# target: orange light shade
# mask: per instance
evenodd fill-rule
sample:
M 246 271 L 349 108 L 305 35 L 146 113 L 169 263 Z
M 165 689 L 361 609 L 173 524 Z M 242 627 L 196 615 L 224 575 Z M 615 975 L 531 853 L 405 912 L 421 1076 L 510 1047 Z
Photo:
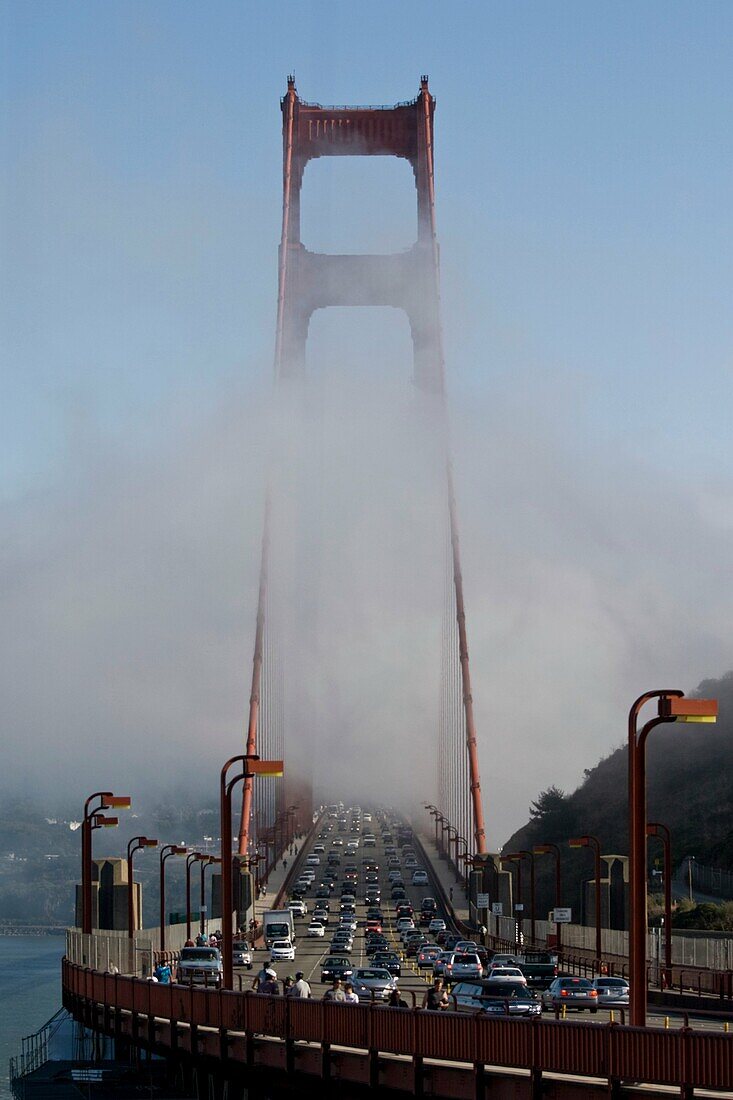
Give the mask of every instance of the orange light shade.
M 568 841 L 568 846 L 571 848 L 576 848 L 589 847 L 587 838 L 583 837 L 573 838 Z
M 142 847 L 157 847 L 159 843 L 157 839 L 151 838 L 144 838 L 142 841 Z
M 283 776 L 284 772 L 284 764 L 283 760 L 247 760 L 245 766 L 245 773 L 249 775 L 276 776 Z
M 131 798 L 128 796 L 116 796 L 112 795 L 104 799 L 106 808 L 128 809 L 131 808 Z
M 665 696 L 659 699 L 659 715 L 665 717 L 672 717 L 681 722 L 694 723 L 715 723 L 718 713 L 718 701 L 709 699 L 694 699 Z

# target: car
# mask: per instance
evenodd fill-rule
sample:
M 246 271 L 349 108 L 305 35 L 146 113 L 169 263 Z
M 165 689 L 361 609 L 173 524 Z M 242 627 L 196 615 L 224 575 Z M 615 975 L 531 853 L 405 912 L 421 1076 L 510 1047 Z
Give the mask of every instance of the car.
M 177 974 L 177 981 L 183 984 L 211 986 L 219 986 L 222 980 L 223 972 L 223 962 L 220 951 L 216 948 L 207 946 L 197 947 L 182 947 L 179 956 Z
M 386 968 L 374 966 L 372 967 L 358 967 L 354 971 L 351 979 L 354 991 L 361 1001 L 370 1001 L 374 999 L 387 1000 L 391 991 L 397 988 L 397 978 Z
M 314 919 L 309 925 L 307 929 L 307 936 L 313 938 L 324 937 L 325 933 L 325 927 L 323 923 Z
M 403 933 L 409 930 L 415 930 L 415 924 L 412 918 L 405 916 L 398 919 L 396 923 L 396 930 L 403 939 Z
M 405 868 L 415 870 L 418 866 L 418 861 L 414 855 L 407 855 L 405 859 Z
M 402 874 L 400 870 L 394 870 L 388 871 L 388 880 L 391 882 L 402 881 Z
M 287 908 L 291 909 L 291 911 L 301 917 L 304 917 L 308 911 L 306 903 L 301 899 L 291 899 L 287 904 Z
M 454 951 L 445 969 L 446 975 L 452 982 L 469 978 L 483 978 L 483 969 L 478 955 L 474 953 Z
M 241 940 L 235 940 L 232 946 L 232 961 L 234 966 L 244 966 L 248 969 L 252 969 L 253 961 L 251 946 L 247 941 Z
M 300 878 L 308 881 L 309 883 L 315 881 L 315 871 L 311 869 L 307 869 L 301 873 Z
M 388 861 L 388 868 L 392 870 L 399 869 L 401 865 L 401 861 L 396 855 L 392 855 Z
M 347 905 L 348 906 L 354 907 L 356 903 L 356 896 L 352 893 L 347 891 L 347 892 L 341 894 L 340 899 L 340 904 L 343 906 Z
M 329 922 L 329 913 L 325 910 L 321 909 L 317 907 L 312 914 L 312 921 L 318 921 L 325 926 L 327 926 Z
M 366 955 L 371 958 L 375 953 L 391 949 L 386 936 L 375 935 L 366 942 L 364 950 Z
M 424 911 L 430 910 L 437 911 L 437 903 L 434 897 L 429 896 L 425 896 L 421 901 L 421 910 Z
M 295 948 L 290 940 L 283 939 L 273 941 L 270 950 L 270 958 L 272 962 L 280 960 L 286 960 L 295 961 Z
M 326 885 L 321 885 L 316 889 L 315 896 L 318 899 L 326 899 L 330 897 L 331 891 Z
M 382 950 L 374 953 L 371 957 L 371 962 L 376 966 L 389 970 L 392 975 L 398 977 L 401 975 L 401 962 L 399 957 L 394 951 Z
M 581 1011 L 587 1010 L 594 1014 L 598 1012 L 598 991 L 589 980 L 574 976 L 563 976 L 555 979 L 541 995 L 543 1008 L 548 1010 L 565 1008 Z
M 315 854 L 309 854 L 306 859 L 306 864 L 312 867 L 320 865 L 320 857 Z
M 444 945 L 446 950 L 451 950 L 455 949 L 456 944 L 460 941 L 461 937 L 454 933 L 450 933 L 444 940 Z
M 330 943 L 329 948 L 330 952 L 341 952 L 349 954 L 353 951 L 353 939 L 350 937 L 338 937 L 334 935 Z
M 492 965 L 501 966 L 507 965 L 512 966 L 517 965 L 517 960 L 515 956 L 511 954 L 501 953 L 495 953 L 492 959 Z
M 353 973 L 353 967 L 350 959 L 344 954 L 338 954 L 334 953 L 328 955 L 322 964 L 321 969 L 321 983 L 332 983 L 336 977 L 342 980 L 350 979 Z
M 371 906 L 367 908 L 366 917 L 368 919 L 376 919 L 383 920 L 383 914 L 380 908 L 376 906 Z
M 452 956 L 452 951 L 442 951 L 440 955 L 433 961 L 433 976 L 447 978 L 446 967 L 450 961 Z
M 379 905 L 381 902 L 381 894 L 380 890 L 371 887 L 367 889 L 364 900 L 364 904 L 368 906 L 375 905 Z
M 473 1013 L 482 1012 L 491 1015 L 503 1015 L 535 1017 L 541 1015 L 542 1006 L 538 995 L 521 983 L 499 982 L 485 981 L 464 981 L 456 983 L 451 991 L 456 1011 Z
M 629 1005 L 630 999 L 630 986 L 626 979 L 613 976 L 599 976 L 591 982 L 597 993 L 599 1007 L 625 1007 Z
M 454 951 L 473 952 L 476 950 L 477 946 L 476 942 L 471 940 L 461 939 L 454 945 Z
M 382 933 L 382 920 L 375 918 L 368 918 L 366 924 L 366 932 L 373 932 Z
M 325 851 L 325 847 L 323 843 L 316 843 L 313 848 L 313 854 L 323 854 Z
M 487 974 L 487 979 L 498 981 L 511 981 L 526 985 L 527 981 L 523 971 L 518 966 L 497 966 L 492 963 Z
M 406 898 L 406 892 L 402 886 L 393 886 L 391 893 L 391 897 L 393 901 L 401 900 Z
M 425 936 L 421 935 L 417 935 L 408 938 L 405 943 L 405 953 L 408 958 L 416 958 L 420 949 L 429 942 Z
M 436 934 L 446 929 L 446 922 L 441 918 L 434 918 L 430 921 L 428 931 L 432 934 Z
M 371 885 L 377 884 L 379 880 L 379 876 L 377 872 L 367 871 L 364 877 L 365 883 Z
M 434 961 L 441 953 L 441 949 L 436 945 L 427 943 L 421 946 L 417 953 L 416 962 L 419 969 L 432 969 Z
M 335 837 L 332 842 L 334 847 L 343 847 L 343 840 L 339 837 Z

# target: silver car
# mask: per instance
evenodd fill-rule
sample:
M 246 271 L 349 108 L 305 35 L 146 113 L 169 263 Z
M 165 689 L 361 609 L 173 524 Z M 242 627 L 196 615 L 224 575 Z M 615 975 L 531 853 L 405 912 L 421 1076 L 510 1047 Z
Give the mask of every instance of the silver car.
M 607 976 L 602 976 L 594 979 L 592 983 L 597 992 L 597 1002 L 599 1007 L 628 1007 L 630 1002 L 630 988 L 627 980 L 619 977 Z
M 454 952 L 445 967 L 445 977 L 452 982 L 460 981 L 473 978 L 481 979 L 483 975 L 483 968 L 479 956 L 473 953 Z
M 251 970 L 253 965 L 251 948 L 249 943 L 245 941 L 234 941 L 232 948 L 232 961 L 234 966 L 243 966 Z
M 571 976 L 557 977 L 547 989 L 542 992 L 542 1001 L 543 1009 L 574 1009 L 580 1011 L 588 1010 L 594 1014 L 598 1012 L 598 994 L 591 982 L 584 978 Z
M 396 978 L 386 968 L 359 967 L 354 970 L 351 981 L 355 992 L 362 1001 L 370 1001 L 373 993 L 375 999 L 387 1000 L 391 991 L 398 987 Z

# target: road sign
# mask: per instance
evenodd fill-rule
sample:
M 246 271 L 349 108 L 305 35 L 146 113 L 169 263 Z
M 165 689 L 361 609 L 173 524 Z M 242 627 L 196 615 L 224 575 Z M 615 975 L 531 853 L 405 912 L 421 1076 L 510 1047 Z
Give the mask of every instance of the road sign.
M 493 902 L 491 908 L 492 914 L 496 916 L 503 916 L 503 902 Z
M 524 907 L 523 903 L 516 903 L 514 907 L 515 911 L 520 912 L 524 911 Z
M 555 923 L 572 923 L 572 912 L 571 908 L 562 907 L 557 907 L 553 910 L 552 921 Z
M 490 903 L 489 894 L 478 892 L 477 895 L 477 908 L 488 908 Z

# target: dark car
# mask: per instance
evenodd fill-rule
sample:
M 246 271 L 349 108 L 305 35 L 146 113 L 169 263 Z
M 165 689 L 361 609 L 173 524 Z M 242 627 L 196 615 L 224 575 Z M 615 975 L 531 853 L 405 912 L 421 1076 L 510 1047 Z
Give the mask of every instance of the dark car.
M 427 896 L 421 900 L 421 911 L 432 911 L 434 914 L 437 910 L 437 902 L 433 897 Z
M 396 918 L 399 919 L 402 917 L 412 918 L 414 913 L 413 906 L 408 902 L 400 903 L 396 908 Z
M 416 957 L 420 949 L 430 942 L 425 936 L 414 936 L 407 940 L 405 949 L 406 957 L 411 958 Z
M 328 887 L 324 885 L 318 887 L 315 893 L 315 897 L 319 899 L 328 899 L 330 896 L 330 891 Z
M 372 955 L 371 960 L 374 966 L 378 966 L 388 970 L 394 976 L 399 977 L 401 974 L 401 962 L 399 957 L 394 951 L 388 951 L 382 950 L 376 952 Z
M 389 942 L 385 936 L 375 935 L 368 940 L 365 946 L 365 954 L 370 958 L 379 951 L 383 951 L 389 949 Z
M 370 887 L 366 891 L 364 902 L 368 906 L 374 905 L 376 906 L 380 904 L 381 900 L 381 890 Z
M 406 893 L 403 887 L 393 887 L 391 893 L 392 901 L 401 900 L 406 897 Z
M 490 1015 L 541 1016 L 542 1006 L 538 995 L 523 983 L 507 981 L 483 981 L 460 981 L 453 986 L 452 993 L 455 998 L 455 1009 L 460 1012 L 482 1012 Z
M 343 980 L 351 977 L 353 973 L 353 965 L 350 959 L 344 955 L 329 955 L 324 961 L 321 968 L 321 982 L 326 983 L 332 983 L 335 978 L 339 978 Z

